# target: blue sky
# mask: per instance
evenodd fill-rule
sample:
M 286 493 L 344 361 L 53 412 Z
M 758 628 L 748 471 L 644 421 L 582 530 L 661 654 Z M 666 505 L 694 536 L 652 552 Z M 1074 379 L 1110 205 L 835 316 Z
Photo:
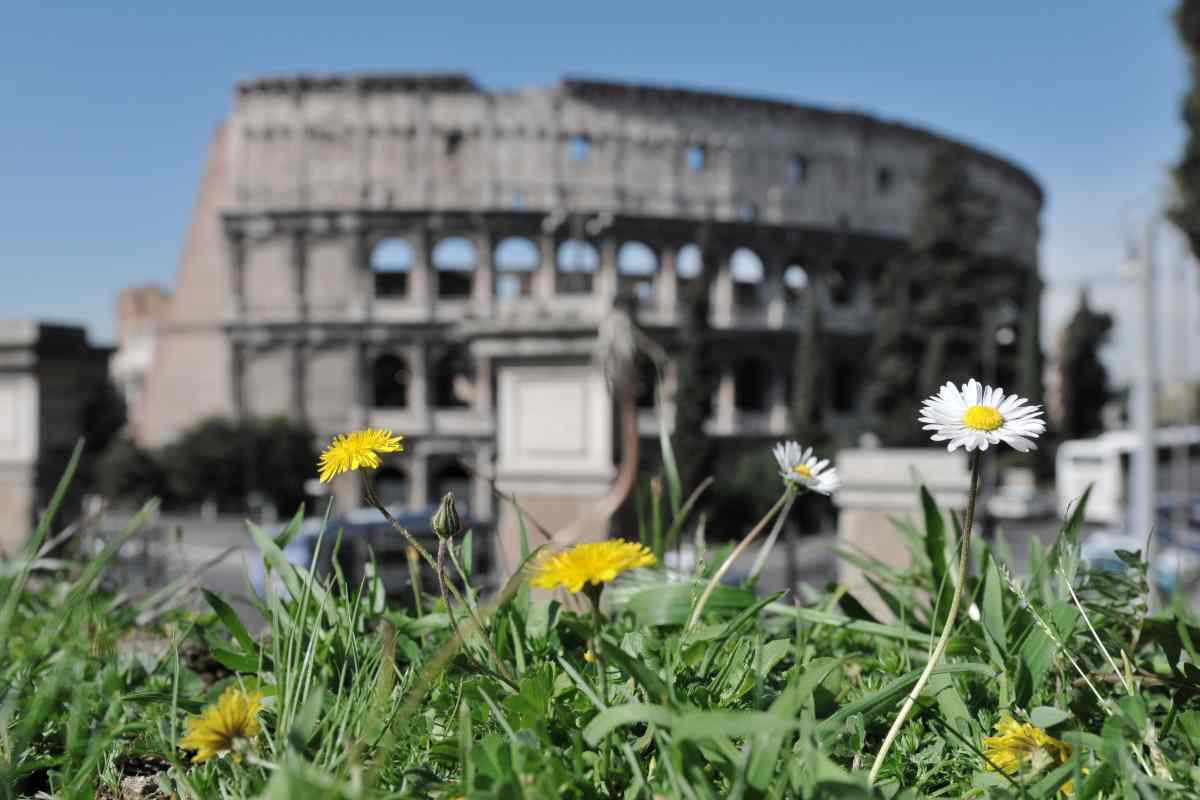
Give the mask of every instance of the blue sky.
M 1016 0 L 1001 4 L 918 0 L 904 4 L 847 0 L 836 4 L 803 0 L 777 4 L 644 2 L 462 4 L 394 1 L 389 3 L 27 3 L 7 9 L 0 44 L 0 316 L 29 315 L 86 322 L 101 342 L 110 336 L 114 291 L 127 284 L 172 283 L 209 136 L 230 107 L 234 82 L 263 72 L 462 69 L 492 89 L 550 83 L 567 73 L 699 86 L 859 109 L 944 131 L 1012 158 L 1036 174 L 1047 191 L 1041 267 L 1052 288 L 1047 298 L 1047 324 L 1056 328 L 1080 280 L 1113 278 L 1123 263 L 1125 238 L 1165 193 L 1165 169 L 1178 153 L 1183 137 L 1177 111 L 1187 69 L 1168 17 L 1175 0 L 1101 0 L 1052 3 Z M 1098 305 L 1119 304 L 1122 288 L 1110 283 L 1095 290 Z

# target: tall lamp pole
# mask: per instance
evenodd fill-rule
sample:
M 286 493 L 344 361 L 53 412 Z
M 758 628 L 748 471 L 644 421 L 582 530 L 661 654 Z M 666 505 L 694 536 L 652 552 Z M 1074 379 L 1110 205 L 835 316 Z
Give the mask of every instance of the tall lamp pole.
M 1157 379 L 1157 363 L 1155 246 L 1157 214 L 1152 214 L 1145 223 L 1138 278 L 1141 307 L 1140 363 L 1135 385 L 1134 419 L 1138 445 L 1134 460 L 1132 534 L 1139 539 L 1148 535 L 1155 525 L 1157 500 L 1156 483 L 1157 462 L 1155 442 L 1155 390 Z

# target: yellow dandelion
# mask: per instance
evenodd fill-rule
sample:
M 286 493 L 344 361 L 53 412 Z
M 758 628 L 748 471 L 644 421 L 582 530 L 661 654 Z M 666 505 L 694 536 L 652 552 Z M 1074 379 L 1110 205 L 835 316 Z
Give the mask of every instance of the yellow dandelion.
M 1047 769 L 1059 766 L 1070 758 L 1072 746 L 1051 736 L 1042 729 L 1029 723 L 1019 723 L 1006 713 L 994 726 L 997 736 L 983 738 L 984 753 L 989 771 L 999 770 L 1010 776 L 1021 774 L 1038 774 Z M 1074 794 L 1073 781 L 1068 781 L 1060 787 L 1059 792 L 1064 795 Z
M 390 429 L 369 428 L 334 437 L 321 454 L 318 465 L 320 482 L 326 483 L 338 474 L 363 468 L 376 469 L 382 464 L 378 453 L 403 452 L 402 436 L 394 435 Z
M 584 653 L 583 657 L 586 663 L 595 663 L 595 657 L 592 649 L 588 648 Z
M 217 703 L 208 707 L 198 716 L 189 717 L 187 721 L 187 734 L 179 743 L 180 748 L 197 751 L 192 759 L 193 763 L 200 763 L 225 752 L 232 752 L 234 759 L 240 761 L 240 755 L 235 747 L 240 742 L 248 742 L 261 732 L 261 727 L 256 717 L 261 708 L 262 692 L 247 693 L 237 687 L 231 686 L 224 691 Z
M 588 582 L 598 587 L 626 570 L 654 565 L 657 559 L 645 546 L 618 539 L 577 545 L 570 549 L 543 560 L 531 582 L 533 586 L 545 589 L 565 588 L 571 592 L 580 592 Z

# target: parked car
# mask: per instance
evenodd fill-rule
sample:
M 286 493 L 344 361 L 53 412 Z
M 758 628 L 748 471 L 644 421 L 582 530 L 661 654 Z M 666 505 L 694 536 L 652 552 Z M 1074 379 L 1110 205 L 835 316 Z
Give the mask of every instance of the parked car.
M 356 586 L 366 577 L 370 563 L 374 563 L 388 595 L 403 599 L 412 597 L 407 552 L 410 544 L 374 507 L 359 507 L 330 520 L 322 536 L 323 518 L 306 518 L 297 533 L 284 549 L 284 556 L 291 563 L 306 568 L 313 567 L 318 575 L 329 575 L 333 570 L 334 558 L 350 585 Z M 471 531 L 471 559 L 472 585 L 477 589 L 488 589 L 493 560 L 492 530 L 464 515 L 462 519 L 462 532 Z M 436 556 L 438 541 L 429 524 L 435 508 L 410 511 L 397 507 L 388 507 L 389 513 L 432 555 Z M 424 560 L 419 560 L 422 590 L 430 595 L 438 592 L 435 572 Z M 265 576 L 260 562 L 252 575 L 254 587 L 261 595 L 265 590 Z M 455 537 L 456 545 L 462 546 L 462 535 Z M 453 568 L 447 558 L 447 569 L 454 575 Z M 282 532 L 282 526 L 274 534 Z

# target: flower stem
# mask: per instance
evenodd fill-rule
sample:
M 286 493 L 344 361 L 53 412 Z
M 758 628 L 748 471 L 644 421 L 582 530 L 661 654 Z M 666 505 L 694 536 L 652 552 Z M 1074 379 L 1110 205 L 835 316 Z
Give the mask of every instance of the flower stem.
M 603 617 L 600 610 L 600 598 L 602 587 L 595 584 L 587 584 L 584 591 L 591 603 L 592 611 L 592 636 L 591 649 L 597 670 L 599 695 L 603 706 L 607 709 L 609 700 L 606 664 L 603 655 L 601 640 L 601 636 Z M 604 780 L 608 781 L 611 746 L 609 738 L 606 734 L 604 741 Z
M 906 698 L 883 742 L 869 774 L 869 784 L 873 785 L 885 759 L 913 707 L 945 651 L 954 628 L 958 609 L 966 586 L 971 538 L 980 477 L 981 451 L 976 451 L 972 454 L 970 487 L 967 504 L 964 529 L 960 546 L 958 583 L 954 593 L 943 629 L 923 671 Z

